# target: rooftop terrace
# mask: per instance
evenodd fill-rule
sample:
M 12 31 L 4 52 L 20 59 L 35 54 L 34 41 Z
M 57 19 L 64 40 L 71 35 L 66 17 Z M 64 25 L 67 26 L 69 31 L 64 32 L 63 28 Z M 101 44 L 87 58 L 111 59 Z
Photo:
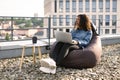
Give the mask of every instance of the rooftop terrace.
M 39 69 L 40 65 L 39 58 L 37 58 L 37 63 L 35 64 L 33 64 L 32 58 L 31 56 L 25 57 L 24 63 L 22 69 L 21 73 L 19 70 L 19 68 L 20 58 L 16 58 L 4 59 L 0 60 L 0 80 L 120 80 L 120 44 L 114 44 L 116 45 L 112 45 L 102 46 L 103 52 L 102 59 L 100 63 L 98 63 L 98 65 L 93 68 L 83 69 L 82 70 L 76 69 L 67 68 L 67 69 L 63 67 L 57 67 L 57 69 L 56 74 L 46 74 L 40 71 Z M 43 54 L 42 57 L 44 58 L 48 57 L 48 54 Z
M 14 40 L 12 41 L 0 42 L 0 80 L 119 80 L 120 78 L 120 58 L 120 34 L 109 34 L 107 35 L 103 35 L 99 36 L 101 37 L 103 51 L 102 60 L 96 67 L 87 69 L 80 70 L 76 69 L 68 69 L 61 67 L 57 67 L 57 73 L 54 75 L 50 74 L 46 74 L 40 71 L 39 69 L 40 65 L 39 59 L 37 56 L 37 63 L 35 64 L 33 64 L 33 61 L 31 55 L 31 48 L 29 47 L 27 47 L 26 52 L 25 54 L 27 55 L 25 58 L 22 70 L 20 73 L 19 68 L 20 59 L 22 51 L 22 46 L 20 45 L 26 44 L 30 44 L 32 43 L 31 39 L 27 40 L 15 41 Z M 47 46 L 42 46 L 42 53 L 43 53 L 42 57 L 44 58 L 49 56 L 49 54 L 43 54 L 45 53 L 49 53 L 49 49 L 46 48 L 51 45 L 55 42 L 55 39 L 53 38 L 51 39 L 39 39 L 38 42 L 40 44 L 47 44 Z M 13 29 L 12 29 L 8 29 L 11 30 L 11 34 L 14 35 L 12 34 Z M 6 29 L 0 29 L 1 31 Z M 15 30 L 20 30 L 18 29 L 14 29 Z M 49 29 L 48 33 L 50 31 Z

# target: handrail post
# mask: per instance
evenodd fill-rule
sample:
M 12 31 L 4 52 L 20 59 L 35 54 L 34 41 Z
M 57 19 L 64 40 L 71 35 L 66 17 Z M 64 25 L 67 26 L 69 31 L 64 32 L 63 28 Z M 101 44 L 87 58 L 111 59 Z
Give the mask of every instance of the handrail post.
M 48 43 L 49 41 L 49 45 L 48 49 L 50 49 L 50 45 L 51 33 L 51 16 L 49 16 L 48 21 L 48 31 L 49 35 L 48 33 L 48 41 L 49 39 Z
M 11 39 L 13 42 L 13 17 L 11 17 Z
M 116 29 L 115 34 L 117 34 L 117 21 L 115 21 L 115 31 Z
M 98 26 L 99 24 L 98 29 L 98 33 L 100 36 L 100 18 L 99 21 Z

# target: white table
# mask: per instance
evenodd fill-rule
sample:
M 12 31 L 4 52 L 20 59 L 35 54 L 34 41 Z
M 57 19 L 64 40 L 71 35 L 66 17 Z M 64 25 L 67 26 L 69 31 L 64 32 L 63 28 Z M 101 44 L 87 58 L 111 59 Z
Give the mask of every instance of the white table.
M 35 64 L 36 62 L 35 53 L 35 49 L 37 46 L 38 50 L 39 58 L 40 60 L 42 56 L 41 51 L 41 46 L 47 46 L 49 44 L 26 44 L 21 46 L 23 47 L 22 51 L 21 59 L 20 66 L 20 71 L 23 63 L 25 52 L 26 47 L 31 47 L 32 49 L 33 61 Z

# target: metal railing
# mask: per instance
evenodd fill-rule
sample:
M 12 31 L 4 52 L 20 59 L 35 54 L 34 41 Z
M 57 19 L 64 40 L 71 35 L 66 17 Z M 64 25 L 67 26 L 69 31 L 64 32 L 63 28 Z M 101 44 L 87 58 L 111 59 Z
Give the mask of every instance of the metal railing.
M 49 32 L 48 27 L 43 27 L 44 24 L 43 23 L 44 20 L 49 18 L 37 17 L 0 17 L 0 41 L 8 41 L 19 40 L 23 40 L 32 39 L 30 38 L 34 35 L 40 35 L 40 38 L 47 38 L 47 36 L 41 36 L 43 35 L 45 30 L 47 31 L 48 30 Z
M 54 38 L 54 31 L 57 30 L 68 32 L 70 32 L 70 31 L 73 27 L 75 20 L 75 19 L 70 18 L 68 21 L 66 18 L 62 18 L 61 20 L 61 18 L 45 17 L 10 17 L 0 16 L 0 42 L 5 41 L 23 40 L 28 40 L 35 35 L 39 38 L 37 39 L 48 39 L 50 43 L 50 39 L 53 38 Z M 108 21 L 110 22 L 105 22 L 105 20 L 95 19 L 97 20 L 93 20 L 93 22 L 96 26 L 97 30 L 100 35 L 113 34 L 120 34 L 119 31 L 120 33 L 120 26 L 118 26 L 120 22 L 119 20 L 113 22 L 113 20 Z

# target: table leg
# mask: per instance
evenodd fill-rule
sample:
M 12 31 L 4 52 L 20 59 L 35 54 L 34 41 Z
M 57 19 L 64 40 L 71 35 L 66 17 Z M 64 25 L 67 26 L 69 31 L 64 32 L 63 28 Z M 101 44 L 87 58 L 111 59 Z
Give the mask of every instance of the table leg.
M 20 71 L 21 69 L 24 57 L 25 50 L 25 46 L 23 46 L 22 54 L 21 58 L 20 67 Z
M 41 51 L 41 47 L 39 45 L 38 48 L 39 59 L 41 59 L 42 56 Z
M 35 46 L 33 46 L 32 49 L 33 59 L 34 63 L 36 63 L 35 54 Z

